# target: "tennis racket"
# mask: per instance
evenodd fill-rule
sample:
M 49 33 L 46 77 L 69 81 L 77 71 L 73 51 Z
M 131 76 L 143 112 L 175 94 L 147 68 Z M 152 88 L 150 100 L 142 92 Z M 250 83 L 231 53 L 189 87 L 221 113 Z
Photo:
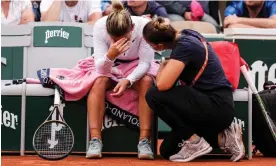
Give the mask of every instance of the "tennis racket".
M 241 70 L 249 86 L 256 98 L 260 107 L 265 118 L 271 132 L 273 136 L 274 140 L 276 140 L 276 126 L 272 119 L 271 118 L 268 111 L 267 110 L 264 103 L 263 103 L 262 99 L 259 94 L 254 84 L 251 79 L 248 71 L 247 70 L 245 65 L 243 65 L 242 67 L 241 65 Z
M 64 120 L 62 115 L 60 114 L 59 107 L 61 103 L 60 95 L 59 92 L 58 87 L 55 88 L 54 101 L 54 108 L 51 112 L 49 116 L 47 118 L 38 128 L 35 132 L 34 136 L 33 137 L 33 145 L 34 149 L 39 156 L 44 159 L 49 160 L 59 160 L 64 158 L 68 156 L 72 150 L 72 149 L 74 145 L 74 136 L 72 130 Z M 54 119 L 56 120 L 51 120 Z

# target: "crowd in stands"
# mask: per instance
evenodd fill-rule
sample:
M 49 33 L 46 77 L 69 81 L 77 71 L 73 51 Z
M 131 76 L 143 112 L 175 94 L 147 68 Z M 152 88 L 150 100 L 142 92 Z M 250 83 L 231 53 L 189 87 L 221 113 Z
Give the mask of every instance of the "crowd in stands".
M 212 24 L 217 30 L 219 33 L 223 28 L 234 27 L 243 27 L 272 28 L 276 28 L 276 1 L 254 1 L 248 0 L 232 1 L 228 1 L 224 13 L 224 20 L 219 20 L 218 1 L 210 1 L 206 0 L 202 1 L 193 0 L 189 1 L 174 1 L 134 0 L 122 0 L 125 8 L 133 15 L 138 16 L 142 16 L 151 18 L 154 16 L 162 16 L 168 21 L 203 21 Z M 50 0 L 33 1 L 29 0 L 23 0 L 19 1 L 15 0 L 5 1 L 1 0 L 1 5 L 2 8 L 1 17 L 2 24 L 25 24 L 29 22 L 50 21 L 75 22 L 86 23 L 90 23 L 92 24 L 100 18 L 108 14 L 112 11 L 111 2 L 110 0 L 97 0 L 77 1 L 66 0 L 62 1 Z

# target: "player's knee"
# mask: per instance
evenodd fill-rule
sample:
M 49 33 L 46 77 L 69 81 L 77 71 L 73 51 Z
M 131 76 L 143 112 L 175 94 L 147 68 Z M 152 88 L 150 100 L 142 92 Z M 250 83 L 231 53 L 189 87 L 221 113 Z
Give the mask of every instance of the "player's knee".
M 94 86 L 102 86 L 108 84 L 110 78 L 103 76 L 98 78 L 97 78 L 94 83 Z
M 91 91 L 95 93 L 99 91 L 104 91 L 107 87 L 109 83 L 110 79 L 111 78 L 105 77 L 100 77 L 95 80 L 93 85 Z
M 153 85 L 153 81 L 152 77 L 151 77 L 147 75 L 146 75 L 140 79 L 140 85 L 142 86 L 146 86 L 151 87 Z

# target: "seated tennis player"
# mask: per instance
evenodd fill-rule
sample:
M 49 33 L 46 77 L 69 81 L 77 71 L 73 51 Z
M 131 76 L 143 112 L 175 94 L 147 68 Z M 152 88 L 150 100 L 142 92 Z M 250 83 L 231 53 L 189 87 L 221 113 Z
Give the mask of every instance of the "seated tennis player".
M 151 66 L 151 63 L 154 58 L 154 51 L 146 42 L 143 38 L 142 32 L 145 25 L 150 20 L 142 17 L 130 16 L 129 12 L 123 8 L 122 4 L 118 2 L 112 2 L 113 11 L 106 17 L 104 17 L 97 21 L 94 27 L 93 32 L 95 64 L 97 72 L 106 74 L 110 72 L 111 68 L 114 64 L 114 61 L 119 61 L 122 63 L 128 63 L 135 60 L 139 60 L 138 66 L 127 77 L 116 84 L 109 77 L 99 77 L 94 83 L 89 94 L 87 103 L 89 120 L 90 134 L 90 140 L 86 158 L 102 158 L 102 148 L 103 146 L 101 134 L 102 125 L 105 108 L 105 93 L 107 89 L 113 89 L 113 96 L 120 97 L 127 88 L 133 88 L 139 95 L 139 106 L 140 138 L 138 145 L 138 158 L 143 159 L 153 159 L 153 153 L 151 147 L 150 140 L 152 111 L 150 109 L 145 99 L 145 94 L 153 85 L 153 81 L 151 77 L 146 75 Z
M 232 93 L 232 87 L 225 74 L 220 61 L 208 42 L 207 43 L 202 35 L 192 30 L 185 30 L 178 32 L 169 24 L 159 17 L 152 20 L 144 26 L 143 34 L 146 41 L 156 50 L 161 51 L 167 49 L 172 49 L 170 60 L 163 62 L 160 67 L 157 77 L 157 85 L 149 90 L 146 95 L 146 100 L 148 104 L 157 116 L 170 126 L 172 130 L 167 138 L 165 138 L 160 148 L 160 152 L 162 156 L 172 161 L 181 162 L 187 162 L 211 152 L 213 148 L 218 147 L 232 154 L 231 161 L 239 161 L 245 156 L 245 149 L 242 140 L 242 132 L 238 124 L 233 122 L 234 114 L 234 105 Z M 184 85 L 175 86 L 179 79 Z

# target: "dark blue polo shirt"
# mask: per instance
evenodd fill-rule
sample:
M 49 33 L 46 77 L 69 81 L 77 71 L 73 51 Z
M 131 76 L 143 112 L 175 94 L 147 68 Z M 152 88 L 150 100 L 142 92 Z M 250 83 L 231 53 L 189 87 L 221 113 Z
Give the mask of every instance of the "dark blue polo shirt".
M 186 65 L 179 78 L 179 79 L 183 81 L 188 85 L 192 82 L 202 66 L 204 62 L 206 55 L 205 48 L 200 38 L 205 39 L 202 35 L 195 31 L 186 29 L 188 30 L 182 30 L 182 34 L 180 38 L 177 42 L 172 50 L 171 56 L 170 58 L 181 61 Z M 211 47 L 209 43 L 207 43 L 208 47 L 209 56 L 206 68 L 193 87 L 196 89 L 203 91 L 207 91 L 214 90 L 219 88 L 226 87 L 232 88 L 232 87 L 225 74 L 220 61 L 218 57 L 214 51 Z

